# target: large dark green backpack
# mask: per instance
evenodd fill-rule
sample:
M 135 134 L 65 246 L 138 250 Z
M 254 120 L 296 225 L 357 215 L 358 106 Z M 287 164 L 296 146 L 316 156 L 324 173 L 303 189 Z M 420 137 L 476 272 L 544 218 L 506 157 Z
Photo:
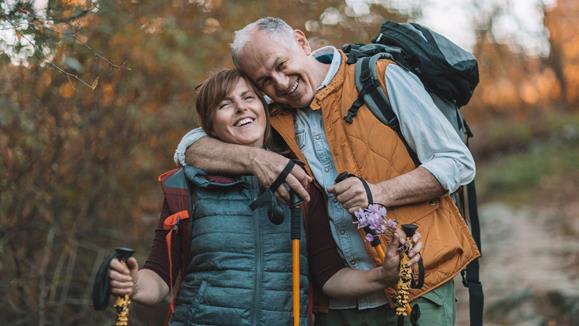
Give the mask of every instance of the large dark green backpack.
M 348 44 L 341 47 L 348 57 L 348 64 L 356 64 L 356 85 L 359 95 L 344 118 L 346 122 L 351 123 L 364 103 L 380 121 L 394 129 L 404 142 L 416 166 L 421 165 L 418 156 L 407 144 L 402 135 L 397 117 L 392 109 L 388 96 L 384 93 L 376 73 L 376 61 L 385 58 L 392 60 L 397 64 L 417 75 L 422 82 L 438 108 L 450 122 L 466 144 L 473 135 L 461 113 L 460 107 L 468 103 L 479 80 L 477 61 L 475 57 L 443 36 L 423 26 L 414 23 L 402 24 L 387 21 L 382 25 L 379 35 L 368 44 Z M 478 259 L 470 263 L 462 273 L 463 283 L 469 289 L 471 325 L 482 325 L 484 299 L 482 287 L 479 278 L 479 263 Z M 452 195 L 462 214 L 469 223 L 474 240 L 481 251 L 480 230 L 477 207 L 475 185 L 474 181 L 460 189 Z

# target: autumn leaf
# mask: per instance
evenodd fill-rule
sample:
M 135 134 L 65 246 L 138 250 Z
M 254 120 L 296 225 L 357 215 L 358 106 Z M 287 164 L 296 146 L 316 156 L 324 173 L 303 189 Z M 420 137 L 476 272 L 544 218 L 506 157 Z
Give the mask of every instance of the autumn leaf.
M 100 76 L 97 76 L 92 83 L 91 82 L 90 88 L 94 91 L 98 85 L 99 80 Z

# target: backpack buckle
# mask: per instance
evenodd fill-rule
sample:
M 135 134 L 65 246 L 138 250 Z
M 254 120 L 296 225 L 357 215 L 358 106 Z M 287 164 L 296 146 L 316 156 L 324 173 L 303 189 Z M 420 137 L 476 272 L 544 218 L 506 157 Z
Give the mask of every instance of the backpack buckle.
M 372 90 L 381 86 L 380 85 L 379 83 L 371 74 L 367 74 L 366 76 L 360 76 L 360 81 L 362 85 L 363 93 L 367 94 Z
M 380 43 L 381 40 L 384 35 L 382 34 L 384 33 L 381 33 L 371 42 L 376 43 Z
M 396 116 L 395 115 L 392 119 L 387 121 L 387 125 L 394 129 L 395 130 L 400 130 L 399 122 Z

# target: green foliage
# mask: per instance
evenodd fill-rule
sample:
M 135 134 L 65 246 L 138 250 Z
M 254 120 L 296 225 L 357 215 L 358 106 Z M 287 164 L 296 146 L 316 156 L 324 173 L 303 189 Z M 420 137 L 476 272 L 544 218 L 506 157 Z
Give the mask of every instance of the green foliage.
M 497 117 L 488 119 L 473 126 L 474 136 L 471 147 L 475 153 L 477 158 L 483 161 L 492 158 L 499 153 L 526 150 L 529 145 L 539 140 L 543 141 L 547 138 L 552 137 L 564 139 L 574 137 L 572 134 L 579 124 L 579 114 L 571 112 L 563 112 L 554 109 L 555 112 L 544 112 L 535 114 L 531 117 L 523 117 L 514 119 L 501 115 L 497 115 Z
M 478 194 L 481 200 L 503 200 L 518 203 L 528 200 L 543 183 L 557 181 L 571 173 L 579 172 L 579 121 L 575 115 L 562 119 L 555 119 L 548 125 L 553 129 L 548 133 L 548 137 L 527 142 L 530 146 L 520 148 L 518 152 L 507 152 L 503 154 L 498 154 L 492 162 L 484 162 L 480 164 L 477 173 Z M 513 135 L 517 135 L 520 129 L 531 129 L 526 127 L 514 128 Z

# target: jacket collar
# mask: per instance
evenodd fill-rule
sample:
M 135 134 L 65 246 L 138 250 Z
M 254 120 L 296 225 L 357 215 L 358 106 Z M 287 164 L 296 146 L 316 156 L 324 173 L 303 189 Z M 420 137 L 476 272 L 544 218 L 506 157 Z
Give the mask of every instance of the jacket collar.
M 322 88 L 317 91 L 310 105 L 311 110 L 319 110 L 324 99 L 328 97 L 331 94 L 337 91 L 344 83 L 345 75 L 346 63 L 347 59 L 344 53 L 340 50 L 333 48 L 337 51 L 334 52 L 334 57 L 332 61 L 331 67 L 326 78 L 322 84 Z M 329 83 L 325 87 L 324 85 L 325 81 Z M 330 76 L 331 74 L 331 78 L 327 78 Z

